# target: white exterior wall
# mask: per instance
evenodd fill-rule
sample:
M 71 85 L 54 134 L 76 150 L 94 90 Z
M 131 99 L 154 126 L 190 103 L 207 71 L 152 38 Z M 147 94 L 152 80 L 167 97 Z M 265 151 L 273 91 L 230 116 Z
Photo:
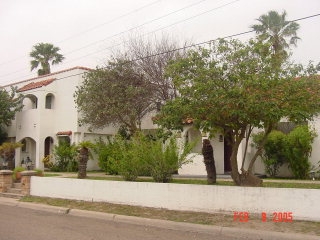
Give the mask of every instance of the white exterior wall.
M 16 165 L 19 165 L 22 158 L 26 155 L 30 156 L 37 168 L 43 168 L 43 164 L 41 161 L 44 156 L 45 142 L 45 138 L 51 137 L 56 145 L 58 141 L 57 132 L 71 131 L 73 133 L 70 136 L 72 143 L 78 143 L 85 140 L 93 140 L 102 135 L 107 135 L 114 134 L 117 130 L 113 127 L 109 127 L 90 134 L 90 139 L 86 139 L 86 133 L 90 133 L 87 128 L 78 126 L 78 114 L 74 99 L 74 95 L 77 86 L 81 85 L 83 75 L 88 69 L 76 67 L 71 69 L 12 84 L 5 87 L 9 90 L 10 86 L 16 86 L 18 89 L 32 82 L 37 83 L 45 80 L 56 79 L 46 86 L 32 89 L 21 92 L 24 96 L 35 96 L 37 99 L 37 109 L 31 109 L 31 104 L 27 104 L 22 111 L 16 114 L 16 118 L 8 129 L 8 136 L 17 140 L 15 141 L 20 141 L 25 138 L 32 138 L 32 151 L 22 154 L 20 149 L 16 149 Z M 47 94 L 53 94 L 53 104 L 51 109 L 45 109 L 45 103 Z M 98 169 L 97 161 L 88 163 L 91 169 Z
M 181 135 L 181 141 L 184 143 L 186 140 L 187 135 L 190 142 L 197 141 L 197 143 L 194 151 L 189 155 L 189 159 L 191 159 L 191 162 L 187 164 L 182 166 L 178 171 L 180 175 L 207 175 L 206 169 L 205 165 L 203 161 L 203 156 L 201 152 L 202 148 L 202 143 L 203 139 L 209 139 L 205 134 L 201 134 L 199 130 L 194 129 L 192 125 L 187 125 Z M 216 169 L 217 174 L 225 174 L 224 167 L 224 142 L 219 142 L 219 137 L 218 135 L 213 138 L 209 140 L 213 148 L 213 151 Z M 190 138 L 190 134 L 197 135 Z
M 64 178 L 36 177 L 31 177 L 31 195 L 36 196 L 102 202 L 106 202 L 158 208 L 164 208 L 174 210 L 180 210 L 199 211 L 213 213 L 219 211 L 237 211 L 261 214 L 263 212 L 267 213 L 270 218 L 267 220 L 272 221 L 271 215 L 275 212 L 292 212 L 293 220 L 309 220 L 320 221 L 320 210 L 319 206 L 320 196 L 320 191 L 316 189 L 263 188 L 202 185 L 162 183 L 113 181 L 87 180 Z M 230 218 L 232 222 L 232 216 Z

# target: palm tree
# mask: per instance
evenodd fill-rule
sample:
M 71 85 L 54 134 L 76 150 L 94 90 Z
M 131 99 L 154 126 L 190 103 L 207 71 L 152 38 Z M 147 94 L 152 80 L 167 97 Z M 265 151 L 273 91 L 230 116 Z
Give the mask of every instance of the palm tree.
M 285 58 L 289 55 L 285 50 L 291 45 L 296 46 L 297 42 L 300 38 L 296 35 L 299 28 L 299 24 L 286 20 L 286 10 L 281 14 L 275 11 L 270 11 L 266 14 L 262 15 L 256 20 L 260 22 L 260 24 L 255 24 L 250 27 L 258 34 L 258 39 L 264 42 L 269 42 L 271 45 L 273 54 L 276 56 L 280 56 Z
M 79 161 L 78 169 L 78 178 L 81 179 L 86 178 L 87 174 L 85 173 L 87 173 L 86 168 L 87 170 L 87 161 L 88 161 L 91 154 L 90 153 L 90 149 L 92 149 L 94 148 L 94 144 L 89 141 L 82 141 L 84 142 L 80 142 L 77 147 L 78 147 L 79 154 L 78 155 L 78 163 Z
M 39 68 L 38 67 L 40 63 L 41 67 L 38 71 L 38 76 L 39 76 L 51 73 L 50 66 L 50 61 L 52 65 L 53 65 L 61 63 L 64 59 L 64 56 L 58 53 L 60 49 L 60 48 L 56 47 L 52 44 L 48 43 L 39 43 L 35 45 L 34 45 L 30 55 L 33 59 L 30 63 L 31 63 L 31 71 L 37 68 Z

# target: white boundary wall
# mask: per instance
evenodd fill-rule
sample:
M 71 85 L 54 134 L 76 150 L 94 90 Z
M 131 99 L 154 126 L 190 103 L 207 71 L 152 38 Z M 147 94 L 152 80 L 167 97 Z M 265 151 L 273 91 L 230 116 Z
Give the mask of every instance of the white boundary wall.
M 59 198 L 100 202 L 106 202 L 160 208 L 164 208 L 172 210 L 183 210 L 207 212 L 213 213 L 219 211 L 237 211 L 253 213 L 259 213 L 266 212 L 269 216 L 275 212 L 292 212 L 293 219 L 320 221 L 320 190 L 314 189 L 269 188 L 244 187 L 222 186 L 182 184 L 139 182 L 110 181 L 96 180 L 87 180 L 63 178 L 43 177 L 31 177 L 31 195 L 36 196 Z

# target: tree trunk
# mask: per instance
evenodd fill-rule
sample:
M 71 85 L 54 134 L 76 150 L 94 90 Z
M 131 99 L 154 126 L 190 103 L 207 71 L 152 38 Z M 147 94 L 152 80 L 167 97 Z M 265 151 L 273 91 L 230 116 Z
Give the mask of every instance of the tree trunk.
M 207 175 L 207 180 L 208 184 L 211 184 L 216 183 L 216 170 L 214 158 L 213 153 L 213 148 L 208 139 L 204 139 L 203 142 L 202 153 L 204 158 L 204 162 L 206 167 Z
M 257 187 L 261 187 L 262 185 L 262 180 L 256 176 L 249 172 L 244 172 L 240 174 L 240 186 L 246 186 Z
M 80 149 L 79 156 L 79 161 L 78 178 L 81 179 L 86 178 L 87 160 L 88 162 L 89 154 L 89 150 L 86 148 L 84 147 Z
M 232 139 L 232 151 L 230 159 L 231 165 L 231 176 L 235 184 L 236 185 L 240 186 L 241 184 L 240 178 L 240 174 L 238 170 L 238 164 L 237 159 L 238 149 L 241 142 L 242 141 L 234 141 L 235 137 L 233 134 Z

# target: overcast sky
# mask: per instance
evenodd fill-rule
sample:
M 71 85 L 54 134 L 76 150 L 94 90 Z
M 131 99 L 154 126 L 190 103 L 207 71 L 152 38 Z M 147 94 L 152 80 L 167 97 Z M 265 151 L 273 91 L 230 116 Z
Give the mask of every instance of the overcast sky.
M 255 19 L 271 10 L 281 11 L 286 10 L 288 21 L 320 14 L 320 0 L 136 0 L 132 1 L 126 0 L 0 0 L 0 28 L 1 32 L 0 57 L 0 85 L 8 84 L 37 76 L 37 71 L 30 72 L 30 59 L 29 54 L 34 44 L 42 42 L 49 42 L 61 48 L 60 53 L 66 57 L 63 63 L 52 67 L 52 72 L 76 66 L 80 66 L 94 68 L 98 65 L 102 65 L 110 55 L 111 51 L 119 47 L 123 39 L 134 33 L 139 33 L 146 37 L 164 32 L 181 41 L 187 40 L 196 43 L 240 33 L 250 30 L 250 25 L 257 23 Z M 310 60 L 320 63 L 320 16 L 299 21 L 300 27 L 298 34 L 301 39 L 298 43 L 298 47 L 293 49 L 293 58 L 295 62 L 306 64 Z M 245 40 L 255 35 L 247 34 L 238 38 Z

